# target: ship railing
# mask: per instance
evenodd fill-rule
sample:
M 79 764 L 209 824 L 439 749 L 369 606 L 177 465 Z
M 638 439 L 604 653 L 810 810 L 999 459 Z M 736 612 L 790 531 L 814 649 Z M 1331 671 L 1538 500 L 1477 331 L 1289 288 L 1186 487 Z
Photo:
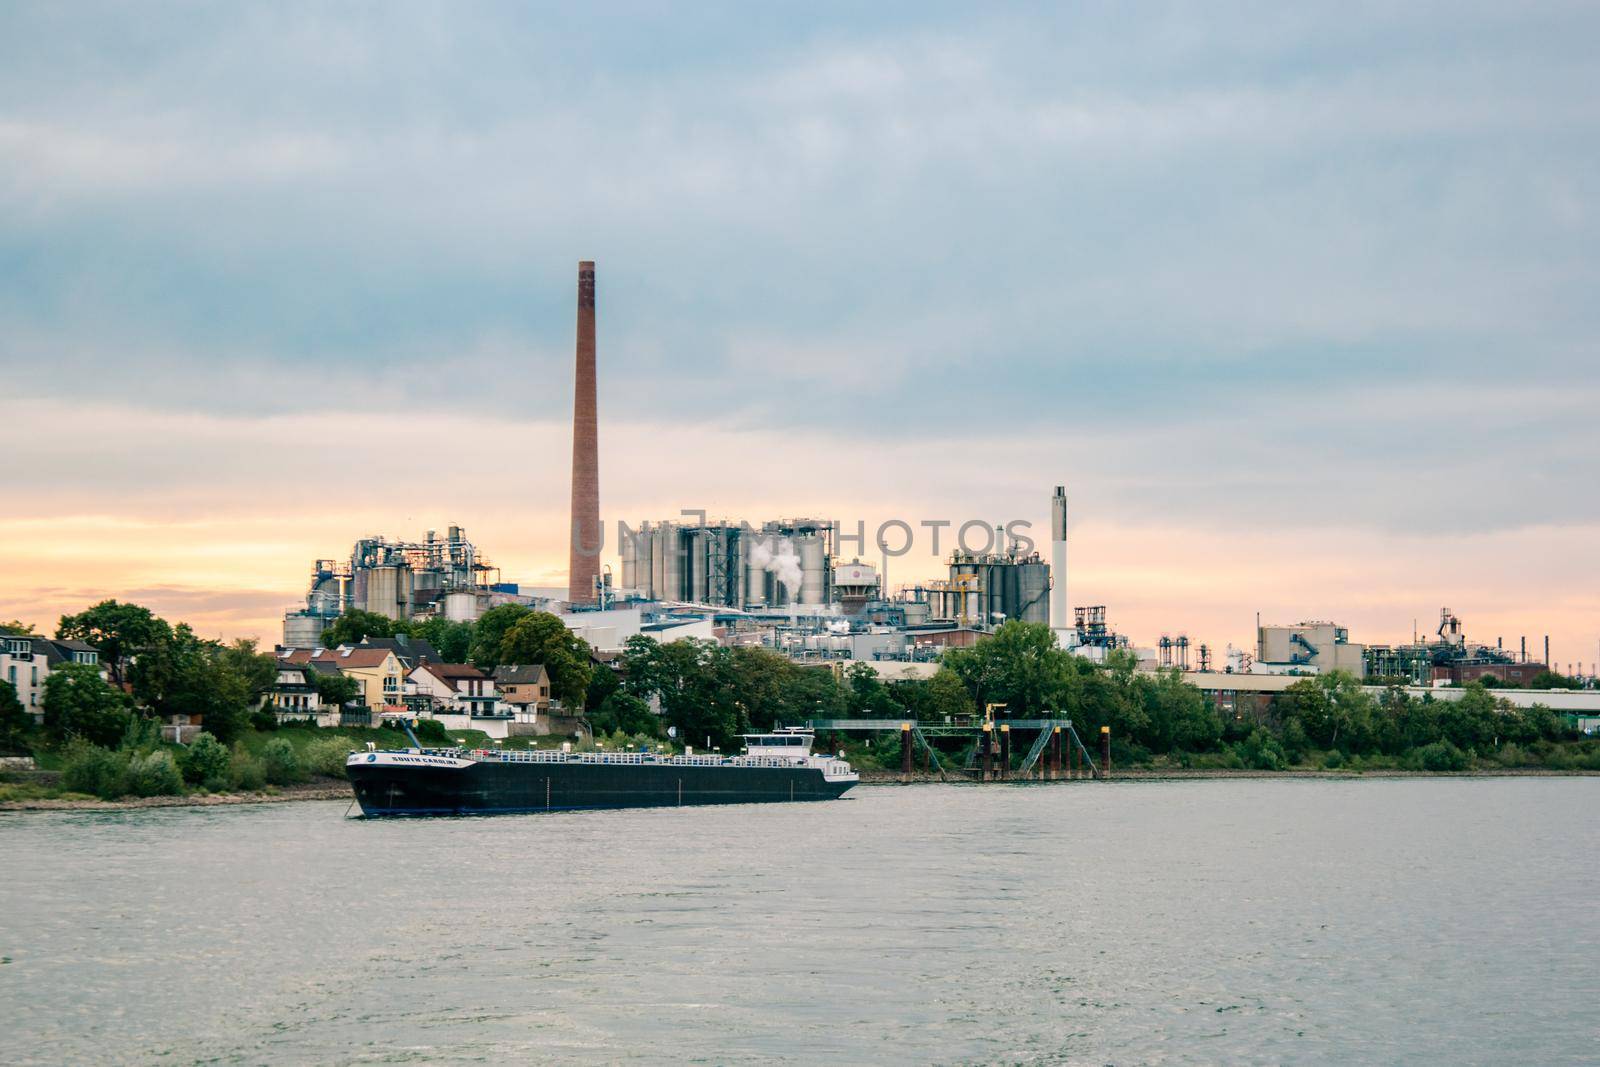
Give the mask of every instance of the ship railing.
M 423 754 L 504 763 L 567 763 L 621 765 L 656 765 L 714 767 L 722 766 L 788 768 L 809 766 L 811 761 L 803 757 L 705 755 L 666 755 L 644 752 L 569 752 L 553 750 L 471 750 L 459 748 L 423 749 Z

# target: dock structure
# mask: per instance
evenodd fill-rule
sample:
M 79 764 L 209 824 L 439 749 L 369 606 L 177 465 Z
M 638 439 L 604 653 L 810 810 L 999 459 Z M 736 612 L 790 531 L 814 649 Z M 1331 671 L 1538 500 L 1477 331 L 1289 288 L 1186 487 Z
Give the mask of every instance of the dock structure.
M 978 781 L 1073 779 L 1083 777 L 1103 780 L 1110 777 L 1110 728 L 1101 727 L 1102 755 L 1097 761 L 1068 718 L 982 720 L 978 722 L 924 722 L 902 719 L 812 719 L 804 725 L 815 733 L 898 733 L 901 738 L 901 780 L 911 777 L 915 754 L 922 753 L 926 769 L 947 781 L 949 775 L 930 739 L 955 738 L 976 740 L 963 770 Z M 1012 774 L 1012 734 L 1035 735 L 1016 772 Z

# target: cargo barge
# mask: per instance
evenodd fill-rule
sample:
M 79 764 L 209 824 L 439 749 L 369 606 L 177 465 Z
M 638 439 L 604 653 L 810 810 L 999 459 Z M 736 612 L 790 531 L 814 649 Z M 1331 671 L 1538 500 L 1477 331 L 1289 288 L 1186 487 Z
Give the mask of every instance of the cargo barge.
M 351 753 L 346 769 L 363 814 L 367 817 L 481 814 L 826 800 L 837 799 L 859 781 L 859 775 L 841 758 L 812 754 L 813 735 L 796 730 L 745 736 L 745 752 L 738 756 L 704 755 L 667 756 L 649 752 L 500 751 L 420 748 Z

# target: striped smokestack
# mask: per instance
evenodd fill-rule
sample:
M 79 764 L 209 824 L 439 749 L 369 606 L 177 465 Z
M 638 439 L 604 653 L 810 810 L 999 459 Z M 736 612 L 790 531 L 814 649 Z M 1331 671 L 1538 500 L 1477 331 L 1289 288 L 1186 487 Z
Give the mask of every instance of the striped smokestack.
M 578 288 L 571 501 L 571 539 L 568 599 L 574 603 L 590 603 L 596 599 L 595 585 L 599 574 L 600 548 L 603 540 L 599 510 L 596 374 L 595 293 L 595 264 L 591 261 L 581 261 L 578 266 Z

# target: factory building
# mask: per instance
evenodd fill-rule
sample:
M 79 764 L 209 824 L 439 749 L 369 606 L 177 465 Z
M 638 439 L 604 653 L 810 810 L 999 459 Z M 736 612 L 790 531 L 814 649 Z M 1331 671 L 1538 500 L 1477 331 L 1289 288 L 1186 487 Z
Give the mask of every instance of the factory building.
M 430 529 L 422 541 L 392 541 L 379 535 L 355 541 L 348 562 L 322 558 L 314 562 L 304 607 L 285 614 L 283 644 L 288 647 L 316 647 L 327 624 L 347 610 L 361 610 L 400 620 L 440 616 L 455 621 L 473 621 L 495 603 L 525 601 L 515 585 L 500 582 L 499 570 L 483 556 L 459 526 L 449 526 L 443 538 Z
M 979 554 L 957 551 L 948 559 L 949 578 L 912 590 L 912 599 L 928 604 L 927 619 L 931 621 L 951 621 L 988 627 L 1010 620 L 1050 624 L 1051 570 L 1038 554 L 1003 553 Z
M 1359 678 L 1365 676 L 1365 645 L 1349 642 L 1348 629 L 1330 622 L 1308 621 L 1289 626 L 1274 625 L 1258 626 L 1256 655 L 1252 669 L 1254 673 L 1323 673 L 1342 671 Z
M 832 561 L 834 526 L 829 522 L 802 519 L 769 521 L 756 528 L 747 523 L 681 524 L 671 522 L 645 523 L 623 535 L 619 547 L 624 594 L 642 600 L 695 603 L 743 610 L 786 609 L 801 606 L 820 610 L 831 603 L 834 594 Z

